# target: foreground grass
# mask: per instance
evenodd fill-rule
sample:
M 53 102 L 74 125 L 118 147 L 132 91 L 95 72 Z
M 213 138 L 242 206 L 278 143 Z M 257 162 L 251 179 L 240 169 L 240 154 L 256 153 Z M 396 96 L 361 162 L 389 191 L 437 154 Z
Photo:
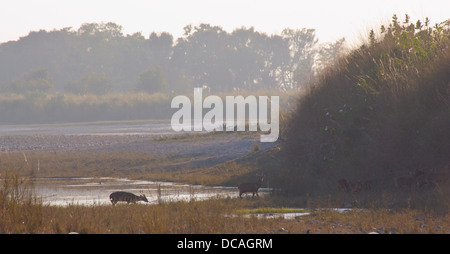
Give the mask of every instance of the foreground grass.
M 13 209 L 3 209 L 0 216 L 0 233 L 38 233 L 61 234 L 72 232 L 92 234 L 107 234 L 111 233 L 124 234 L 226 234 L 259 233 L 265 234 L 276 233 L 292 233 L 296 234 L 313 233 L 327 234 L 332 233 L 366 233 L 374 231 L 380 233 L 450 233 L 450 215 L 438 217 L 414 210 L 409 209 L 394 211 L 375 209 L 340 212 L 329 210 L 315 210 L 310 215 L 300 216 L 294 219 L 268 219 L 245 216 L 241 213 L 234 213 L 235 216 L 228 216 L 238 209 L 251 209 L 256 206 L 270 205 L 270 198 L 262 199 L 216 199 L 205 201 L 177 202 L 154 205 L 147 205 L 137 204 L 133 205 L 99 206 L 82 206 L 56 207 L 37 205 L 19 205 Z M 266 210 L 282 211 L 275 208 Z
M 365 233 L 375 231 L 381 233 L 450 233 L 450 215 L 446 214 L 437 215 L 423 209 L 402 209 L 366 208 L 340 212 L 322 207 L 336 207 L 332 204 L 324 205 L 320 200 L 275 196 L 264 196 L 260 198 L 247 197 L 240 199 L 218 198 L 205 201 L 173 202 L 152 205 L 136 204 L 130 205 L 124 204 L 99 206 L 101 205 L 88 206 L 70 205 L 66 207 L 60 207 L 44 205 L 32 195 L 32 177 L 22 177 L 14 172 L 4 171 L 1 175 L 2 179 L 0 187 L 0 233 L 12 233 L 17 234 L 28 233 L 63 234 L 72 232 L 95 234 L 197 234 L 286 233 L 301 234 L 308 233 Z M 310 215 L 299 216 L 294 219 L 272 218 L 257 218 L 252 214 L 265 213 L 306 212 Z M 97 156 L 99 166 L 106 162 Z M 236 169 L 242 168 L 240 164 L 235 164 Z M 28 155 L 29 165 L 33 162 Z M 305 210 L 297 207 L 310 208 Z M 83 160 L 77 162 L 84 164 Z M 186 176 L 191 175 L 185 171 Z

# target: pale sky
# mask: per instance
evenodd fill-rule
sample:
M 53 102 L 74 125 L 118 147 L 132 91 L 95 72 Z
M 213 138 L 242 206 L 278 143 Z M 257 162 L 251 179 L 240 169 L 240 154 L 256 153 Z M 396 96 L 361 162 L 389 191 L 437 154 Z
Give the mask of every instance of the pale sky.
M 183 34 L 183 27 L 189 24 L 197 25 L 203 23 L 220 26 L 229 32 L 241 26 L 253 27 L 258 31 L 265 32 L 269 34 L 278 34 L 285 28 L 315 28 L 320 42 L 333 41 L 343 37 L 352 42 L 373 27 L 378 29 L 381 24 L 389 21 L 391 17 L 395 12 L 403 21 L 405 12 L 409 14 L 414 22 L 418 19 L 430 18 L 433 24 L 450 18 L 450 0 L 376 0 L 369 1 L 355 0 L 315 0 L 305 1 L 283 0 L 163 0 L 156 1 L 148 0 L 18 0 L 2 0 L 0 16 L 0 43 L 12 40 L 16 40 L 32 31 L 60 29 L 66 27 L 72 27 L 76 31 L 82 23 L 93 22 L 114 22 L 123 26 L 125 35 L 140 32 L 147 38 L 151 32 L 170 32 L 176 39 Z

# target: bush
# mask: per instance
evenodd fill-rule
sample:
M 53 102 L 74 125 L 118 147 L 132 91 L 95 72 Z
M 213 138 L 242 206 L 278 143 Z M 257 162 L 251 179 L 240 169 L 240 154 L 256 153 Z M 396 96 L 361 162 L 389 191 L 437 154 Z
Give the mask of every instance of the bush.
M 415 25 L 409 22 L 409 16 L 402 25 L 395 14 L 389 27 L 381 27 L 379 40 L 371 31 L 369 41 L 342 58 L 334 65 L 324 70 L 317 82 L 306 96 L 302 97 L 286 128 L 286 141 L 282 148 L 287 160 L 286 166 L 279 179 L 279 184 L 285 187 L 285 192 L 298 194 L 311 193 L 329 194 L 337 191 L 336 179 L 368 179 L 376 181 L 378 190 L 393 190 L 395 177 L 406 175 L 415 170 L 421 170 L 427 173 L 445 168 L 450 162 L 449 132 L 450 116 L 450 20 L 430 27 L 427 20 L 423 26 L 419 20 Z M 307 190 L 298 186 L 308 186 Z

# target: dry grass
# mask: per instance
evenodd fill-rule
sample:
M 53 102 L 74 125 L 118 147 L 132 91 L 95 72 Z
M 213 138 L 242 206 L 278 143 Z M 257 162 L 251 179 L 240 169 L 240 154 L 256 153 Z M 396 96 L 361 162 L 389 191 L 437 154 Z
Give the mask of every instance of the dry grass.
M 29 205 L 21 204 L 16 206 L 13 213 L 11 209 L 2 209 L 0 228 L 0 233 L 37 233 L 62 234 L 73 232 L 92 234 L 224 234 L 259 233 L 265 234 L 278 233 L 291 233 L 295 234 L 314 233 L 326 234 L 333 233 L 345 233 L 358 234 L 371 232 L 386 233 L 427 233 L 450 233 L 450 216 L 433 216 L 414 210 L 408 210 L 392 211 L 375 209 L 340 212 L 329 210 L 317 210 L 310 215 L 301 216 L 294 219 L 266 219 L 246 216 L 242 213 L 236 213 L 236 209 L 243 210 L 270 205 L 270 199 L 216 199 L 205 201 L 178 202 L 149 205 L 136 204 L 132 205 L 100 206 L 78 206 L 58 207 L 44 206 L 37 204 Z M 267 210 L 271 211 L 286 210 L 282 209 L 258 208 L 262 211 Z
M 365 210 L 355 210 L 343 212 L 339 212 L 330 210 L 321 210 L 310 216 L 302 217 L 298 219 L 298 225 L 296 231 L 300 233 L 306 229 L 313 233 L 355 233 L 359 234 L 372 232 L 394 234 L 435 234 L 450 233 L 450 216 L 439 217 L 415 210 L 405 209 L 394 211 L 383 209 L 369 209 Z
M 15 123 L 25 123 L 29 124 L 42 123 L 80 122 L 99 121 L 129 120 L 148 119 L 167 119 L 175 112 L 169 107 L 171 98 L 167 95 L 159 93 L 152 94 L 142 93 L 133 93 L 112 93 L 99 96 L 91 94 L 84 95 L 66 94 L 54 94 L 32 93 L 24 95 L 16 94 L 0 95 L 0 115 L 2 119 L 8 119 L 8 124 Z
M 7 123 L 24 124 L 81 122 L 104 121 L 131 120 L 154 119 L 170 119 L 173 114 L 176 110 L 170 107 L 170 101 L 177 95 L 171 94 L 171 95 L 159 93 L 150 94 L 143 92 L 111 93 L 103 95 L 85 94 L 87 95 L 79 95 L 68 93 L 48 94 L 37 92 L 39 93 L 17 94 L 13 93 L 0 95 L 0 119 L 8 119 Z M 233 94 L 213 94 L 220 97 L 225 101 L 225 96 L 279 96 L 280 100 L 280 110 L 290 110 L 299 93 L 295 91 L 286 92 L 269 90 L 267 91 L 243 92 L 237 92 Z M 191 94 L 186 94 L 193 102 L 193 89 Z M 210 94 L 203 93 L 204 98 Z

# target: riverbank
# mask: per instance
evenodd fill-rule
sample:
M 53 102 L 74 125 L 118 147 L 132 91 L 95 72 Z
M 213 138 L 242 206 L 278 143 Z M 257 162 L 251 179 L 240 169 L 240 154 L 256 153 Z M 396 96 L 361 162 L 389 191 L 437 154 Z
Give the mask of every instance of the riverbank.
M 6 178 L 5 171 L 13 174 L 9 185 L 3 184 L 0 197 L 1 233 L 64 233 L 75 232 L 92 234 L 101 233 L 165 233 L 174 234 L 183 233 L 222 234 L 261 233 L 265 234 L 344 233 L 360 234 L 372 232 L 393 234 L 400 233 L 450 233 L 450 215 L 414 209 L 367 208 L 347 209 L 343 212 L 328 208 L 340 208 L 342 204 L 338 193 L 331 200 L 306 196 L 298 197 L 286 197 L 279 195 L 263 195 L 259 198 L 250 196 L 240 199 L 232 195 L 210 198 L 206 200 L 180 200 L 173 202 L 159 202 L 149 205 L 140 204 L 130 205 L 84 205 L 52 206 L 43 203 L 38 199 L 16 190 L 23 190 L 27 179 L 47 177 L 89 177 L 100 180 L 104 177 L 173 182 L 210 185 L 224 185 L 233 187 L 237 194 L 236 184 L 243 181 L 252 181 L 260 170 L 265 170 L 267 178 L 263 183 L 262 188 L 272 187 L 277 161 L 272 152 L 277 149 L 277 144 L 268 145 L 257 142 L 259 136 L 244 134 L 214 133 L 174 136 L 104 135 L 23 135 L 2 137 L 23 148 L 0 152 L 0 161 L 2 178 Z M 274 211 L 292 208 L 306 208 L 309 214 L 294 216 L 275 216 Z M 269 211 L 266 215 L 242 213 L 241 211 Z M 31 145 L 47 145 L 46 149 L 27 149 Z M 54 143 L 65 147 L 52 147 Z

